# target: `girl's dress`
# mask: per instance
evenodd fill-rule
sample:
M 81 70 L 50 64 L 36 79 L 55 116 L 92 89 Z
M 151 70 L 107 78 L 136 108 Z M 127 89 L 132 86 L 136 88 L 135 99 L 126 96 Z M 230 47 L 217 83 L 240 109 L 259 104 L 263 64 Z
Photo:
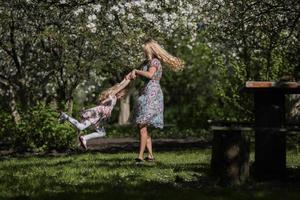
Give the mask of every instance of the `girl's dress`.
M 143 66 L 143 71 L 147 71 L 152 66 L 158 68 L 151 79 L 143 78 L 144 86 L 140 89 L 140 94 L 137 100 L 137 104 L 135 109 L 135 113 L 134 122 L 137 124 L 144 124 L 152 126 L 156 128 L 160 128 L 162 129 L 164 125 L 163 116 L 164 103 L 163 102 L 163 93 L 160 84 L 160 80 L 162 76 L 162 68 L 161 64 L 159 60 L 155 58 Z
M 108 119 L 111 115 L 112 110 L 115 105 L 117 100 L 115 96 L 109 96 L 109 97 L 108 101 L 104 104 L 95 107 L 82 111 L 81 116 L 81 122 L 73 118 L 65 113 L 61 114 L 63 115 L 62 117 L 67 120 L 73 125 L 80 131 L 81 131 L 87 128 L 92 125 L 94 126 L 96 132 L 91 133 L 83 136 L 82 137 L 87 141 L 91 139 L 102 137 L 104 137 L 106 134 L 105 130 L 103 126 L 104 121 Z
M 116 103 L 116 97 L 109 96 L 109 100 L 105 105 L 101 105 L 85 110 L 81 112 L 81 117 L 82 121 L 89 120 L 91 123 L 96 129 L 99 128 L 102 122 L 110 117 L 112 111 Z

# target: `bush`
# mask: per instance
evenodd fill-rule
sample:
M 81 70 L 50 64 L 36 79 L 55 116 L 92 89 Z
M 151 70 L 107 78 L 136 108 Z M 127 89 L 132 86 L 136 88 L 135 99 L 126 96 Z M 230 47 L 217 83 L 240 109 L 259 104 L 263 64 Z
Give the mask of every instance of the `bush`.
M 0 129 L 0 141 L 8 145 L 5 147 L 12 147 L 18 151 L 31 151 L 40 152 L 52 150 L 64 150 L 72 148 L 75 144 L 76 134 L 75 130 L 67 123 L 63 124 L 58 123 L 57 119 L 58 113 L 50 108 L 42 104 L 39 104 L 21 115 L 22 119 L 21 123 L 17 125 L 14 124 L 9 114 L 7 113 L 2 113 L 0 116 L 0 123 L 4 125 Z
M 6 112 L 2 110 L 0 112 L 0 125 L 1 123 L 0 130 L 0 140 L 1 146 L 0 144 L 1 149 L 9 147 L 11 145 L 16 128 L 13 120 L 10 114 L 11 113 Z

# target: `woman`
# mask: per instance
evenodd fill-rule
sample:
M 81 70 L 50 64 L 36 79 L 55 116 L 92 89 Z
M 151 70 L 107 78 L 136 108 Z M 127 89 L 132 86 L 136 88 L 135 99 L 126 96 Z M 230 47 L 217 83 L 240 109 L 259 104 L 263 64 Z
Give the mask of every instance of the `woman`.
M 135 69 L 126 76 L 126 79 L 134 79 L 138 76 L 141 76 L 143 81 L 144 81 L 144 85 L 140 92 L 137 102 L 137 106 L 135 110 L 135 115 L 134 122 L 138 125 L 140 133 L 140 148 L 138 158 L 135 158 L 137 162 L 145 161 L 144 160 L 144 153 L 146 147 L 148 151 L 148 155 L 145 160 L 150 161 L 154 161 L 154 158 L 152 150 L 152 142 L 151 137 L 148 133 L 147 127 L 152 126 L 156 128 L 163 128 L 164 124 L 163 119 L 163 94 L 159 82 L 162 76 L 162 69 L 161 62 L 169 67 L 175 71 L 183 69 L 184 65 L 182 60 L 171 55 L 160 46 L 154 39 L 149 39 L 144 42 L 143 48 L 146 60 L 143 64 L 142 70 L 137 70 Z

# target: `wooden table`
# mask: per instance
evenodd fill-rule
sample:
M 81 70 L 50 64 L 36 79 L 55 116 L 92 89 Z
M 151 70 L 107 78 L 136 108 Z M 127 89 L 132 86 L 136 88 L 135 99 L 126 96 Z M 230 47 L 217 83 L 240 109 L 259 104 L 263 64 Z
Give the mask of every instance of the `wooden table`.
M 284 129 L 285 119 L 285 94 L 300 94 L 300 83 L 294 82 L 269 82 L 247 81 L 244 91 L 250 92 L 254 94 L 254 104 L 255 126 L 255 153 L 254 174 L 259 180 L 274 179 L 281 179 L 286 177 L 286 137 Z

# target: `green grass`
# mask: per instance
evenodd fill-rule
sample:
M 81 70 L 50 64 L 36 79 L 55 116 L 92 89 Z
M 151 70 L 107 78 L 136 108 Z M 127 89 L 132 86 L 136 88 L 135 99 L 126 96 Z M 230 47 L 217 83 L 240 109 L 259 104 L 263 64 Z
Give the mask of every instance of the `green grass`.
M 161 152 L 156 154 L 157 163 L 145 163 L 137 165 L 133 160 L 137 153 L 118 153 L 114 154 L 100 153 L 88 153 L 69 155 L 50 157 L 52 156 L 38 157 L 34 156 L 19 158 L 21 157 L 11 157 L 1 158 L 0 163 L 0 199 L 91 199 L 153 199 L 196 199 L 211 200 L 234 199 L 299 199 L 300 195 L 299 181 L 295 182 L 279 183 L 280 182 L 257 183 L 250 181 L 246 186 L 223 188 L 215 185 L 208 175 L 210 156 L 210 150 L 191 150 L 187 151 Z M 287 156 L 287 160 L 288 166 L 299 174 L 300 166 L 300 156 L 295 152 L 290 151 Z

